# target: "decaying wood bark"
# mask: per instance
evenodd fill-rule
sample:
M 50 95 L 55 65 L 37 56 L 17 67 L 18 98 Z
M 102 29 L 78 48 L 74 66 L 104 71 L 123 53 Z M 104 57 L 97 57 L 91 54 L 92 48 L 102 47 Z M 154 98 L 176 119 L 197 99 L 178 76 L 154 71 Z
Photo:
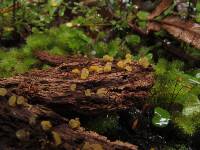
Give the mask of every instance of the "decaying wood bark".
M 0 97 L 0 149 L 3 150 L 9 149 L 10 150 L 37 150 L 44 149 L 42 150 L 57 149 L 75 150 L 81 149 L 86 142 L 90 144 L 97 144 L 101 145 L 104 150 L 136 150 L 137 146 L 119 141 L 111 142 L 107 138 L 96 133 L 91 131 L 86 131 L 82 128 L 74 130 L 70 128 L 67 124 L 68 120 L 55 113 L 49 109 L 39 105 L 31 105 L 27 104 L 23 106 L 12 107 L 8 105 L 7 98 L 3 97 Z M 47 120 L 51 122 L 53 127 L 49 131 L 45 131 L 41 128 L 41 124 L 40 124 L 42 120 Z M 16 132 L 20 130 L 25 130 L 30 133 L 24 140 L 17 138 Z M 56 132 L 61 138 L 62 142 L 57 147 L 54 139 L 52 136 L 52 131 Z M 36 119 L 35 124 L 30 124 L 30 118 L 34 116 Z
M 72 69 L 77 68 L 81 70 L 83 67 L 87 68 L 92 65 L 100 65 L 104 66 L 105 62 L 101 59 L 77 58 L 69 57 L 62 60 L 58 59 L 56 63 L 62 65 L 45 70 L 35 70 L 31 72 L 5 79 L 0 79 L 0 87 L 5 87 L 18 95 L 22 95 L 28 98 L 32 103 L 36 103 L 47 106 L 59 108 L 61 110 L 72 110 L 81 113 L 90 114 L 95 114 L 105 112 L 121 110 L 127 109 L 134 105 L 138 104 L 142 104 L 149 94 L 149 91 L 153 84 L 154 80 L 151 66 L 145 68 L 136 62 L 132 62 L 130 65 L 134 70 L 130 72 L 120 69 L 116 65 L 117 61 L 113 61 L 112 72 L 91 73 L 87 79 L 80 79 L 80 75 L 74 74 L 71 71 Z M 102 97 L 96 94 L 96 91 L 101 88 L 106 88 L 106 94 Z M 91 89 L 92 96 L 86 96 L 84 91 L 87 89 Z M 76 91 L 71 91 L 69 87 L 73 84 L 77 85 Z

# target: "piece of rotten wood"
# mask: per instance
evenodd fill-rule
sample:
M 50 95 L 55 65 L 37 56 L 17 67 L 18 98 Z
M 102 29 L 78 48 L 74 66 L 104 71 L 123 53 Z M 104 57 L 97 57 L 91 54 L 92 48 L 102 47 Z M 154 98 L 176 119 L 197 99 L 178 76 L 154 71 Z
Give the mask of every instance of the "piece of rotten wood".
M 68 125 L 68 120 L 57 114 L 51 110 L 42 106 L 36 105 L 31 105 L 27 103 L 23 105 L 18 105 L 14 107 L 9 106 L 7 101 L 8 97 L 0 97 L 0 139 L 1 137 L 0 144 L 0 149 L 24 150 L 29 149 L 29 150 L 42 149 L 65 149 L 67 150 L 82 149 L 85 143 L 93 144 L 97 144 L 101 146 L 103 150 L 136 150 L 137 146 L 119 141 L 110 142 L 107 138 L 96 133 L 91 131 L 86 131 L 81 127 L 75 130 L 71 129 Z M 45 120 L 51 122 L 52 126 L 48 131 L 44 131 L 41 125 L 41 121 Z M 57 133 L 57 137 L 54 139 L 52 132 Z M 61 142 L 58 140 L 61 139 Z
M 151 66 L 145 68 L 137 62 L 131 62 L 128 66 L 132 68 L 132 71 L 126 71 L 125 69 L 121 69 L 116 65 L 117 61 L 115 59 L 112 64 L 112 70 L 109 72 L 102 72 L 98 73 L 90 72 L 89 77 L 85 79 L 81 79 L 79 74 L 72 73 L 71 71 L 76 68 L 80 70 L 83 68 L 88 68 L 92 65 L 103 66 L 107 63 L 101 59 L 77 58 L 70 57 L 66 59 L 68 63 L 64 63 L 57 67 L 53 67 L 46 70 L 36 70 L 20 75 L 13 77 L 8 78 L 0 79 L 0 87 L 5 87 L 12 91 L 12 92 L 30 99 L 31 103 L 35 103 L 59 109 L 60 111 L 65 110 L 70 110 L 85 114 L 97 114 L 101 113 L 128 109 L 138 104 L 142 104 L 148 98 L 150 89 L 154 82 L 153 70 Z M 76 88 L 73 92 L 70 87 L 76 84 Z M 104 93 L 99 95 L 97 92 L 98 90 L 102 91 L 102 87 L 104 92 Z M 84 91 L 88 89 L 91 91 L 88 96 Z

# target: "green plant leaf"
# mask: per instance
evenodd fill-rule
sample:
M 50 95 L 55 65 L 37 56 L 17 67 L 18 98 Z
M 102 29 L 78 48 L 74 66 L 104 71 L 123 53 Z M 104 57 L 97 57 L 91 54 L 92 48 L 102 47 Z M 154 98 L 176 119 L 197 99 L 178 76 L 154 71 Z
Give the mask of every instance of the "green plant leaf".
M 159 107 L 156 107 L 154 110 L 154 115 L 152 119 L 152 122 L 154 126 L 161 127 L 166 127 L 168 124 L 170 120 L 170 115 L 168 111 Z

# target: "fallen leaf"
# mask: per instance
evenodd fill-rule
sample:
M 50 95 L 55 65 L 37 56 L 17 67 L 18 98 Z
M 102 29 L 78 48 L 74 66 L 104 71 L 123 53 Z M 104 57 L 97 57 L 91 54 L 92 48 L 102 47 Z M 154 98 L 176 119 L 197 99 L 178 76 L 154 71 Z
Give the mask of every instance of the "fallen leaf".
M 167 9 L 169 8 L 173 1 L 174 0 L 162 0 L 158 5 L 152 12 L 148 17 L 149 21 L 150 20 L 158 16 Z
M 151 21 L 148 23 L 147 32 L 152 31 L 158 31 L 162 28 L 164 29 L 172 35 L 178 39 L 179 39 L 187 43 L 192 45 L 197 48 L 200 49 L 200 24 L 195 23 L 189 20 L 182 20 L 180 17 L 176 16 L 169 16 L 160 21 Z
M 170 16 L 161 21 L 162 27 L 162 28 L 166 30 L 172 35 L 177 38 L 182 40 L 189 44 L 190 44 L 199 49 L 200 49 L 200 24 L 194 23 L 191 21 L 190 20 L 186 21 L 181 19 L 180 17 L 176 16 Z

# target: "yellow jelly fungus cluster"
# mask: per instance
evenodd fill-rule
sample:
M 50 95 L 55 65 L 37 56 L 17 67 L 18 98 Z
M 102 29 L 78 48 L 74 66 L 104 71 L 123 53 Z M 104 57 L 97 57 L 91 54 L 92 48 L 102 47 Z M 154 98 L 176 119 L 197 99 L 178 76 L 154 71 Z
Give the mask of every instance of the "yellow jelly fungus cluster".
M 85 92 L 85 96 L 91 96 L 91 90 L 89 89 L 87 89 L 83 92 Z
M 21 130 L 16 131 L 16 136 L 19 140 L 24 141 L 28 140 L 30 136 L 30 132 L 24 129 L 19 129 Z
M 15 107 L 16 105 L 17 99 L 18 98 L 14 95 L 10 97 L 8 101 L 8 105 L 12 107 Z
M 89 67 L 89 71 L 92 72 L 97 72 L 98 73 L 102 71 L 103 69 L 101 66 L 93 65 Z
M 104 72 L 110 72 L 112 69 L 112 63 L 111 62 L 107 62 L 104 67 L 104 69 L 103 67 Z
M 113 57 L 108 55 L 104 55 L 103 57 L 103 61 L 107 62 L 111 61 L 109 62 L 113 61 Z
M 81 150 L 104 150 L 102 146 L 103 145 L 97 144 L 90 144 L 89 142 L 85 142 Z
M 80 74 L 80 70 L 76 68 L 72 70 L 72 73 L 76 74 Z
M 75 90 L 76 92 L 77 85 L 75 84 L 71 84 L 70 89 L 70 90 L 74 92 Z
M 80 128 L 80 123 L 79 118 L 74 118 L 76 119 L 70 119 L 68 123 L 68 126 L 72 129 L 76 129 Z
M 97 90 L 96 94 L 100 97 L 102 97 L 106 95 L 107 93 L 108 92 L 106 88 L 101 88 Z
M 60 136 L 57 132 L 53 131 L 51 132 L 54 140 L 55 145 L 57 146 L 61 144 L 62 142 L 62 140 Z
M 139 62 L 139 64 L 143 66 L 145 68 L 147 68 L 150 64 L 147 57 L 142 57 L 144 58 L 140 58 L 138 62 Z
M 7 93 L 7 89 L 3 88 L 0 88 L 0 96 L 5 96 Z
M 125 64 L 123 60 L 121 60 L 117 62 L 117 66 L 122 69 L 124 68 L 126 64 Z
M 52 125 L 50 121 L 41 121 L 41 126 L 44 131 L 47 131 L 51 129 L 52 127 Z
M 87 68 L 83 68 L 81 71 L 81 79 L 87 79 L 89 76 L 89 70 Z
M 18 96 L 18 97 L 15 95 L 14 95 L 10 97 L 8 101 L 8 105 L 12 107 L 16 107 L 16 105 L 25 105 L 27 101 L 23 96 Z
M 117 66 L 121 69 L 124 69 L 130 72 L 134 69 L 129 65 L 132 61 L 132 55 L 130 54 L 126 54 L 125 59 L 123 60 L 121 60 L 117 62 Z

